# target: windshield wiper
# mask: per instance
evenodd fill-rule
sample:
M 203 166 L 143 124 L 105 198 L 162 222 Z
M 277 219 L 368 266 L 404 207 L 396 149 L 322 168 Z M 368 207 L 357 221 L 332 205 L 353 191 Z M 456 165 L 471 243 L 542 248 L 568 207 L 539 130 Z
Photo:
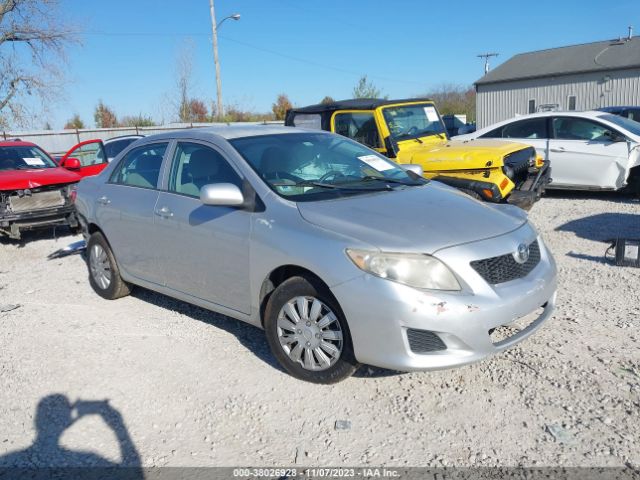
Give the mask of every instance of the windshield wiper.
M 403 180 L 384 177 L 381 177 L 370 175 L 362 177 L 363 178 L 359 180 L 353 182 L 356 183 L 362 181 L 382 181 L 388 183 L 399 184 L 409 186 L 416 186 L 425 184 L 423 183 L 411 183 Z
M 340 190 L 364 191 L 381 190 L 387 190 L 391 189 L 388 185 L 383 188 L 360 187 L 353 185 L 349 185 L 350 182 L 347 182 L 339 184 L 331 184 L 313 181 L 300 181 L 302 182 L 288 183 L 283 182 L 273 183 L 270 184 L 277 187 L 282 187 L 286 186 L 293 187 L 314 187 L 327 189 Z

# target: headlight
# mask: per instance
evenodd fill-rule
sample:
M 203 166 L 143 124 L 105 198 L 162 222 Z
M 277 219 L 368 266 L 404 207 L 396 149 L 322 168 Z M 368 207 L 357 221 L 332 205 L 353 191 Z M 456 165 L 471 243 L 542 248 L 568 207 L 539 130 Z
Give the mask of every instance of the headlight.
M 444 263 L 434 257 L 421 254 L 409 254 L 376 252 L 360 250 L 347 249 L 346 253 L 359 269 L 379 277 L 417 288 L 454 291 L 462 290 L 460 285 L 453 274 Z

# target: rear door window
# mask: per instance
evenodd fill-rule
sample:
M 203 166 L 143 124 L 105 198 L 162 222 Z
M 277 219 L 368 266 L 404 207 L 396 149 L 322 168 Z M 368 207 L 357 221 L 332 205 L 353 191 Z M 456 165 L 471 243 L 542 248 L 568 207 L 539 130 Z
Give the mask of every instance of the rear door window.
M 503 127 L 502 132 L 502 138 L 512 138 L 535 139 L 548 138 L 547 131 L 547 119 L 543 117 L 544 118 L 537 118 L 517 121 Z
M 382 145 L 378 130 L 373 113 L 374 112 L 341 112 L 334 115 L 334 129 L 336 133 L 352 139 L 360 143 L 373 148 L 382 148 Z
M 158 143 L 135 148 L 126 154 L 112 174 L 111 181 L 113 183 L 143 188 L 157 188 L 163 157 L 167 148 L 168 143 Z

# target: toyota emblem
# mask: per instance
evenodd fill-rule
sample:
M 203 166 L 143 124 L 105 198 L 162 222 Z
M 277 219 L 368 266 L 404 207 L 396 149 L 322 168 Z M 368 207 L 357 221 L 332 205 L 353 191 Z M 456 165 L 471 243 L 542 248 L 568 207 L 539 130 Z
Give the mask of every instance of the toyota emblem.
M 526 263 L 529 258 L 529 246 L 523 243 L 523 244 L 518 245 L 516 252 L 512 255 L 517 263 L 522 264 Z

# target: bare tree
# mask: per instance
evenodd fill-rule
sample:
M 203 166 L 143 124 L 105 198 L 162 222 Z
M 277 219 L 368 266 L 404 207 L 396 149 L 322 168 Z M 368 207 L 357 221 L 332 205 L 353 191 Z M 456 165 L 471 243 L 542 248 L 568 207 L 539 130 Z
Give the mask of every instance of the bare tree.
M 156 122 L 150 117 L 144 115 L 140 113 L 140 114 L 132 116 L 124 116 L 119 123 L 119 126 L 126 127 L 142 127 L 155 126 Z
M 285 120 L 286 112 L 294 107 L 286 94 L 279 94 L 276 101 L 272 106 L 272 110 L 276 120 Z
M 325 96 L 320 103 L 324 105 L 333 103 L 336 101 L 330 96 Z
M 445 115 L 454 114 L 465 114 L 467 117 L 467 121 L 475 121 L 476 99 L 476 93 L 473 87 L 449 83 L 445 83 L 436 87 L 426 94 L 425 96 L 433 100 L 441 114 Z
M 189 105 L 191 99 L 190 95 L 192 84 L 193 63 L 192 48 L 189 48 L 191 42 L 188 42 L 183 45 L 178 53 L 176 67 L 177 78 L 176 83 L 178 93 L 176 105 L 177 107 L 177 115 L 178 121 L 186 123 L 192 121 Z
M 57 14 L 58 0 L 0 0 L 0 124 L 28 125 L 27 106 L 29 96 L 37 98 L 44 103 L 56 96 L 60 92 L 62 75 L 58 65 L 64 62 L 64 51 L 70 42 L 75 41 L 75 32 L 61 22 Z

